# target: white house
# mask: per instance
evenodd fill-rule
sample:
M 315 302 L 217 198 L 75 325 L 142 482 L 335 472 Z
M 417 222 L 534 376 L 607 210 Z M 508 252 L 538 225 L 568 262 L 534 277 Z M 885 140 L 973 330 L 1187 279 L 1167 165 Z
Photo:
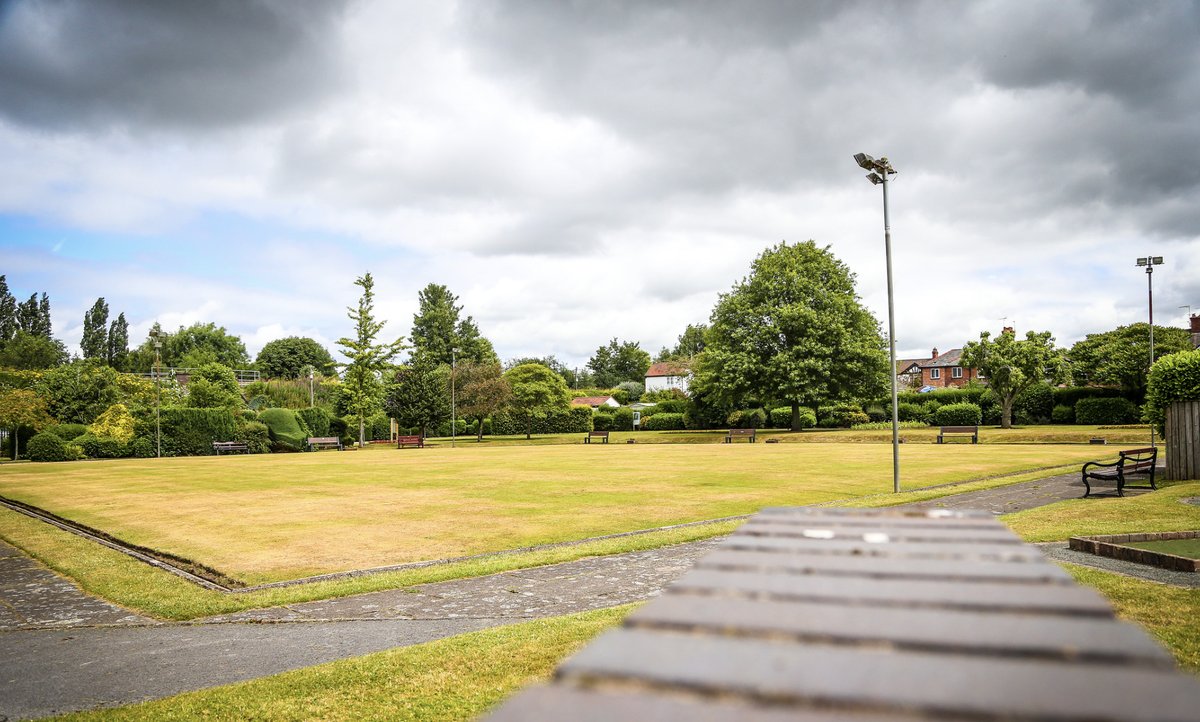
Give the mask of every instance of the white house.
M 670 389 L 678 389 L 686 393 L 691 375 L 687 367 L 680 363 L 667 361 L 655 363 L 650 366 L 645 375 L 645 388 L 646 392 Z

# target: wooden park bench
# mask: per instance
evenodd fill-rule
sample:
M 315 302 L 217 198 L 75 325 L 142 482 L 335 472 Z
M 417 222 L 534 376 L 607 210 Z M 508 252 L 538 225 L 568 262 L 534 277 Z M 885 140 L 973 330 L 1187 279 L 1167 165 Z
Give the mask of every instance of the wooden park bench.
M 402 435 L 397 437 L 397 448 L 402 449 L 408 446 L 414 446 L 418 448 L 424 448 L 424 439 L 419 435 Z
M 1195 721 L 1200 707 L 1200 680 L 1175 668 L 1171 656 L 1141 628 L 1117 618 L 1107 600 L 1069 575 L 987 513 L 940 510 L 862 510 L 819 508 L 772 508 L 759 513 L 698 560 L 666 590 L 564 661 L 546 683 L 519 692 L 485 718 L 485 722 L 545 722 L 568 719 L 775 722 L 786 720 L 858 721 L 1037 720 L 1064 722 Z
M 1105 462 L 1095 461 L 1086 463 L 1081 470 L 1082 480 L 1086 488 L 1084 498 L 1091 495 L 1091 486 L 1088 480 L 1109 483 L 1115 483 L 1118 496 L 1123 496 L 1123 490 L 1127 485 L 1126 476 L 1133 474 L 1145 474 L 1149 476 L 1149 489 L 1156 489 L 1155 480 L 1155 466 L 1157 459 L 1157 447 L 1146 447 L 1137 449 L 1120 451 L 1118 460 L 1114 462 Z
M 735 438 L 746 438 L 750 443 L 754 443 L 756 440 L 756 430 L 752 428 L 750 429 L 730 429 L 726 437 L 724 437 L 724 443 L 732 443 Z
M 245 442 L 237 441 L 214 441 L 212 444 L 213 451 L 218 455 L 224 452 L 233 452 L 235 451 L 248 452 L 248 446 Z
M 944 438 L 948 436 L 965 436 L 970 435 L 972 444 L 978 444 L 978 426 L 942 426 L 937 437 L 937 444 L 943 443 Z
M 609 441 L 609 431 L 590 431 L 585 438 L 584 443 L 586 444 L 591 443 L 592 438 L 602 439 L 606 445 Z
M 343 450 L 343 445 L 339 437 L 309 437 L 305 440 L 309 451 L 327 448 L 335 448 L 340 451 Z

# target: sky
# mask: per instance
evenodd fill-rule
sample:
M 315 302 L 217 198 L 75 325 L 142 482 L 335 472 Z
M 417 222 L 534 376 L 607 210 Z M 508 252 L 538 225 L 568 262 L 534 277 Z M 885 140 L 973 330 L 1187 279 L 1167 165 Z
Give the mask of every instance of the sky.
M 901 358 L 948 350 L 1003 326 L 1053 332 L 1060 345 L 1147 318 L 1147 278 L 1134 259 L 1162 255 L 1152 279 L 1156 323 L 1181 327 L 1200 301 L 1200 3 L 1179 1 L 809 2 L 321 1 L 0 0 L 0 271 L 19 300 L 45 290 L 51 298 L 55 334 L 77 353 L 84 313 L 99 296 L 127 317 L 134 346 L 156 320 L 168 329 L 211 320 L 243 338 L 251 355 L 275 337 L 309 335 L 331 348 L 352 330 L 345 309 L 357 303 L 356 278 L 370 271 L 387 340 L 409 333 L 419 290 L 430 282 L 448 286 L 504 359 L 552 354 L 578 367 L 611 338 L 638 342 L 651 353 L 672 344 L 688 323 L 706 322 L 718 298 L 747 274 L 754 257 L 781 241 L 816 240 L 855 271 L 861 298 L 886 330 L 888 314 L 882 195 L 851 158 L 856 152 L 888 157 L 898 172 L 889 185 L 897 342 Z

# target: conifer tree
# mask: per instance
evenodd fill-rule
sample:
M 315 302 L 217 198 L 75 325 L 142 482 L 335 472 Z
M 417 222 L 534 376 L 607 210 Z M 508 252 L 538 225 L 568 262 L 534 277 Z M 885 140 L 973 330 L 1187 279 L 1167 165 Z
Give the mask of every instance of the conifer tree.
M 339 365 L 344 369 L 343 386 L 346 405 L 358 419 L 360 446 L 365 445 L 365 418 L 380 405 L 383 385 L 380 379 L 394 357 L 404 349 L 403 336 L 390 343 L 378 344 L 374 341 L 387 321 L 376 321 L 373 311 L 374 300 L 373 279 L 369 272 L 354 282 L 363 289 L 357 308 L 349 306 L 346 313 L 355 326 L 355 337 L 342 337 L 337 343 L 350 362 Z
M 125 371 L 129 355 L 128 342 L 128 324 L 122 311 L 111 323 L 108 335 L 107 359 L 109 366 L 119 371 Z
M 83 330 L 80 345 L 83 358 L 88 359 L 100 358 L 107 361 L 109 355 L 108 332 L 108 320 L 109 308 L 104 298 L 100 297 L 85 314 L 83 322 Z

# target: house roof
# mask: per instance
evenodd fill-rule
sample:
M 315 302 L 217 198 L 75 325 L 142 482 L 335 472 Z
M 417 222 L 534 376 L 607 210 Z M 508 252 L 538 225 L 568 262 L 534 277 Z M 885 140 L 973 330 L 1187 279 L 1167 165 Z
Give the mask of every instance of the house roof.
M 920 366 L 923 368 L 944 367 L 959 366 L 962 352 L 962 348 L 957 348 L 949 350 L 933 359 L 920 361 Z
M 896 361 L 896 374 L 903 374 L 912 370 L 911 367 L 915 366 L 919 367 L 923 362 L 929 361 L 929 359 L 900 359 Z
M 645 373 L 646 377 L 685 376 L 689 374 L 688 368 L 683 363 L 667 361 L 652 364 Z
M 574 405 L 599 406 L 604 404 L 609 400 L 613 398 L 612 396 L 597 396 L 593 397 L 582 397 L 574 398 L 571 403 Z

